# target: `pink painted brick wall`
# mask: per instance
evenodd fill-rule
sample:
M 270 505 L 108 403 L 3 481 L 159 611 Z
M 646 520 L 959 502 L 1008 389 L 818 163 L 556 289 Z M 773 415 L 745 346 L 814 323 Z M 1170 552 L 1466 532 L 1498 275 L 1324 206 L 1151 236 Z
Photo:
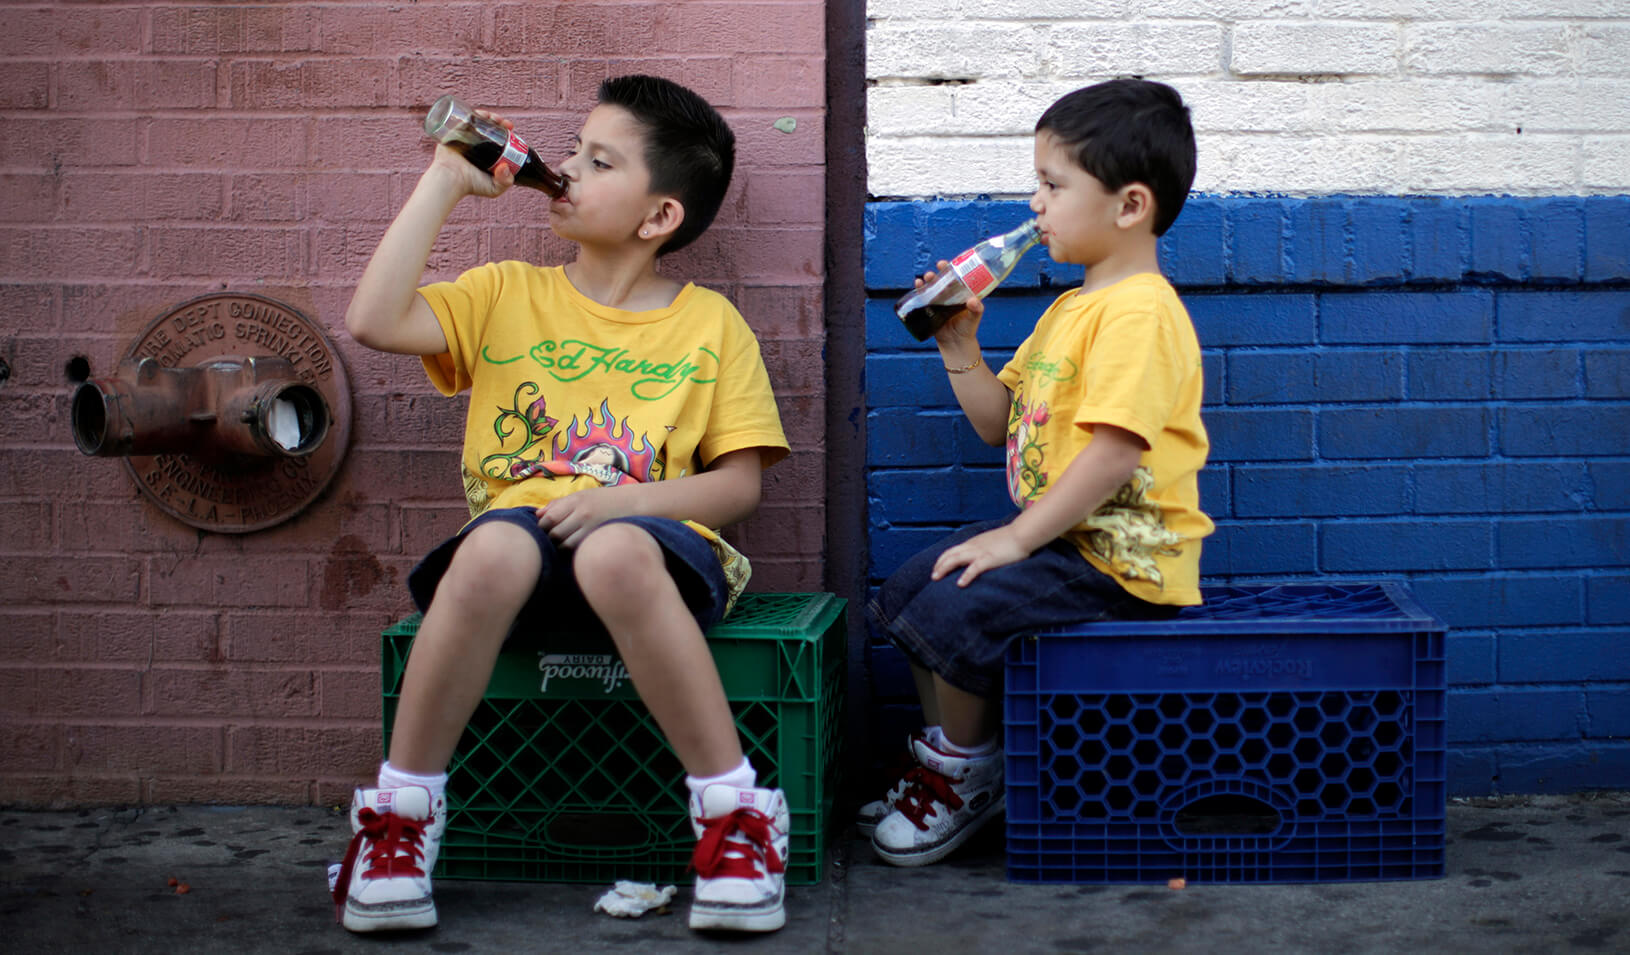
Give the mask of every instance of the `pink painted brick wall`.
M 417 557 L 464 519 L 456 466 L 464 402 L 437 397 L 414 361 L 364 351 L 344 337 L 342 315 L 361 267 L 429 157 L 417 127 L 424 107 L 444 91 L 505 111 L 546 157 L 560 156 L 602 77 L 634 71 L 666 75 L 691 85 L 721 108 L 739 135 L 737 180 L 712 232 L 664 268 L 729 294 L 759 333 L 794 453 L 769 473 L 761 515 L 732 533 L 754 558 L 756 590 L 822 588 L 824 417 L 822 340 L 825 15 L 823 2 L 302 2 L 264 4 L 106 2 L 0 6 L 0 390 L 0 805 L 190 801 L 297 803 L 339 801 L 379 758 L 378 633 L 409 609 L 403 578 Z M 81 457 L 69 433 L 70 363 L 82 358 L 93 375 L 108 374 L 146 323 L 184 299 L 220 289 L 261 293 L 289 303 L 329 329 L 350 371 L 356 419 L 347 461 L 328 491 L 300 517 L 270 530 L 241 536 L 200 533 L 146 503 L 116 461 Z M 540 205 L 519 194 L 497 204 L 467 203 L 438 242 L 428 278 L 443 278 L 492 257 L 559 261 L 565 247 L 538 224 Z M 792 134 L 773 128 L 782 116 L 798 121 Z

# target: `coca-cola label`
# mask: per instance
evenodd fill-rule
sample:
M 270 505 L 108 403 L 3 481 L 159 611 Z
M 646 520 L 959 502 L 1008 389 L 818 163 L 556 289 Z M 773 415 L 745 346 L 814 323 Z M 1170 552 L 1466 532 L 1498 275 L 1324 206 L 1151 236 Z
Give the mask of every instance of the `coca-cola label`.
M 995 277 L 977 254 L 977 249 L 970 249 L 957 256 L 951 263 L 952 268 L 975 296 L 980 296 L 987 289 L 995 284 Z
M 527 160 L 528 146 L 516 133 L 510 132 L 508 141 L 502 154 L 489 171 L 495 176 L 501 168 L 508 168 L 513 173 L 518 172 L 521 167 Z

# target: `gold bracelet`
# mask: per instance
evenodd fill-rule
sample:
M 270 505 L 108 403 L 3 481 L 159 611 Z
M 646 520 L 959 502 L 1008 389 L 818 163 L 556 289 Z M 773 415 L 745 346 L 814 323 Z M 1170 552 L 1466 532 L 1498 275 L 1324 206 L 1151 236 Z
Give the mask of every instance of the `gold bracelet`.
M 945 371 L 951 374 L 963 374 L 971 371 L 982 365 L 982 356 L 975 359 L 972 363 L 958 368 L 945 367 Z

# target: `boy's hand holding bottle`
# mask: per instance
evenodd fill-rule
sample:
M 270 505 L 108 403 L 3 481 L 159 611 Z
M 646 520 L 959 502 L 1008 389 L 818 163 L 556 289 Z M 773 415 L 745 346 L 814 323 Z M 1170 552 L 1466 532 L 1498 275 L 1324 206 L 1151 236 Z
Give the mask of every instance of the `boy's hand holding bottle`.
M 445 142 L 437 142 L 430 166 L 424 176 L 438 176 L 462 195 L 473 195 L 489 198 L 496 198 L 508 190 L 515 182 L 515 171 L 510 165 L 501 163 L 488 172 L 473 164 L 466 153 Z M 473 113 L 484 121 L 507 131 L 513 128 L 512 122 L 488 111 L 478 110 Z
M 526 143 L 514 133 L 513 123 L 490 111 L 473 108 L 449 94 L 439 99 L 428 111 L 423 125 L 426 136 L 439 141 L 432 167 L 456 174 L 455 181 L 471 194 L 496 198 L 514 184 L 526 185 L 544 192 L 552 198 L 560 198 L 565 192 L 567 184 L 563 176 L 548 167 Z
M 942 324 L 963 314 L 969 303 L 983 298 L 1008 276 L 1025 253 L 1040 242 L 1041 235 L 1037 219 L 1030 219 L 1006 233 L 988 238 L 950 260 L 938 262 L 939 272 L 930 272 L 896 303 L 896 312 L 907 330 L 920 341 L 934 335 Z
M 942 351 L 951 346 L 976 340 L 978 326 L 983 314 L 983 298 L 972 297 L 941 312 L 938 319 L 943 323 L 932 329 L 931 336 L 941 347 Z M 914 294 L 940 280 L 952 268 L 948 260 L 938 260 L 936 269 L 925 272 L 922 277 L 914 281 Z
M 468 163 L 462 156 L 445 145 L 438 144 L 426 176 L 435 175 L 441 177 L 462 195 L 474 195 L 486 198 L 495 198 L 503 194 L 513 183 L 513 173 L 505 168 L 500 168 L 491 174 L 485 173 Z

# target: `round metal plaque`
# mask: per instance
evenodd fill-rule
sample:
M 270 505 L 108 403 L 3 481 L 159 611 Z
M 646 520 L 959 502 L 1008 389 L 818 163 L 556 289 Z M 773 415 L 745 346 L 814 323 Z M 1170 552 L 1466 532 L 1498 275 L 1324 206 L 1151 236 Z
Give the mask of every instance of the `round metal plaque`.
M 319 391 L 327 401 L 332 419 L 324 444 L 305 457 L 262 457 L 240 454 L 164 454 L 126 457 L 124 463 L 140 490 L 163 511 L 191 526 L 222 533 L 244 533 L 275 526 L 299 513 L 324 490 L 339 470 L 348 446 L 352 407 L 349 380 L 339 355 L 323 329 L 290 305 L 256 294 L 227 292 L 204 295 L 182 303 L 154 320 L 132 344 L 125 358 L 153 357 L 167 367 L 190 367 L 220 356 L 275 356 L 288 360 L 300 380 Z

